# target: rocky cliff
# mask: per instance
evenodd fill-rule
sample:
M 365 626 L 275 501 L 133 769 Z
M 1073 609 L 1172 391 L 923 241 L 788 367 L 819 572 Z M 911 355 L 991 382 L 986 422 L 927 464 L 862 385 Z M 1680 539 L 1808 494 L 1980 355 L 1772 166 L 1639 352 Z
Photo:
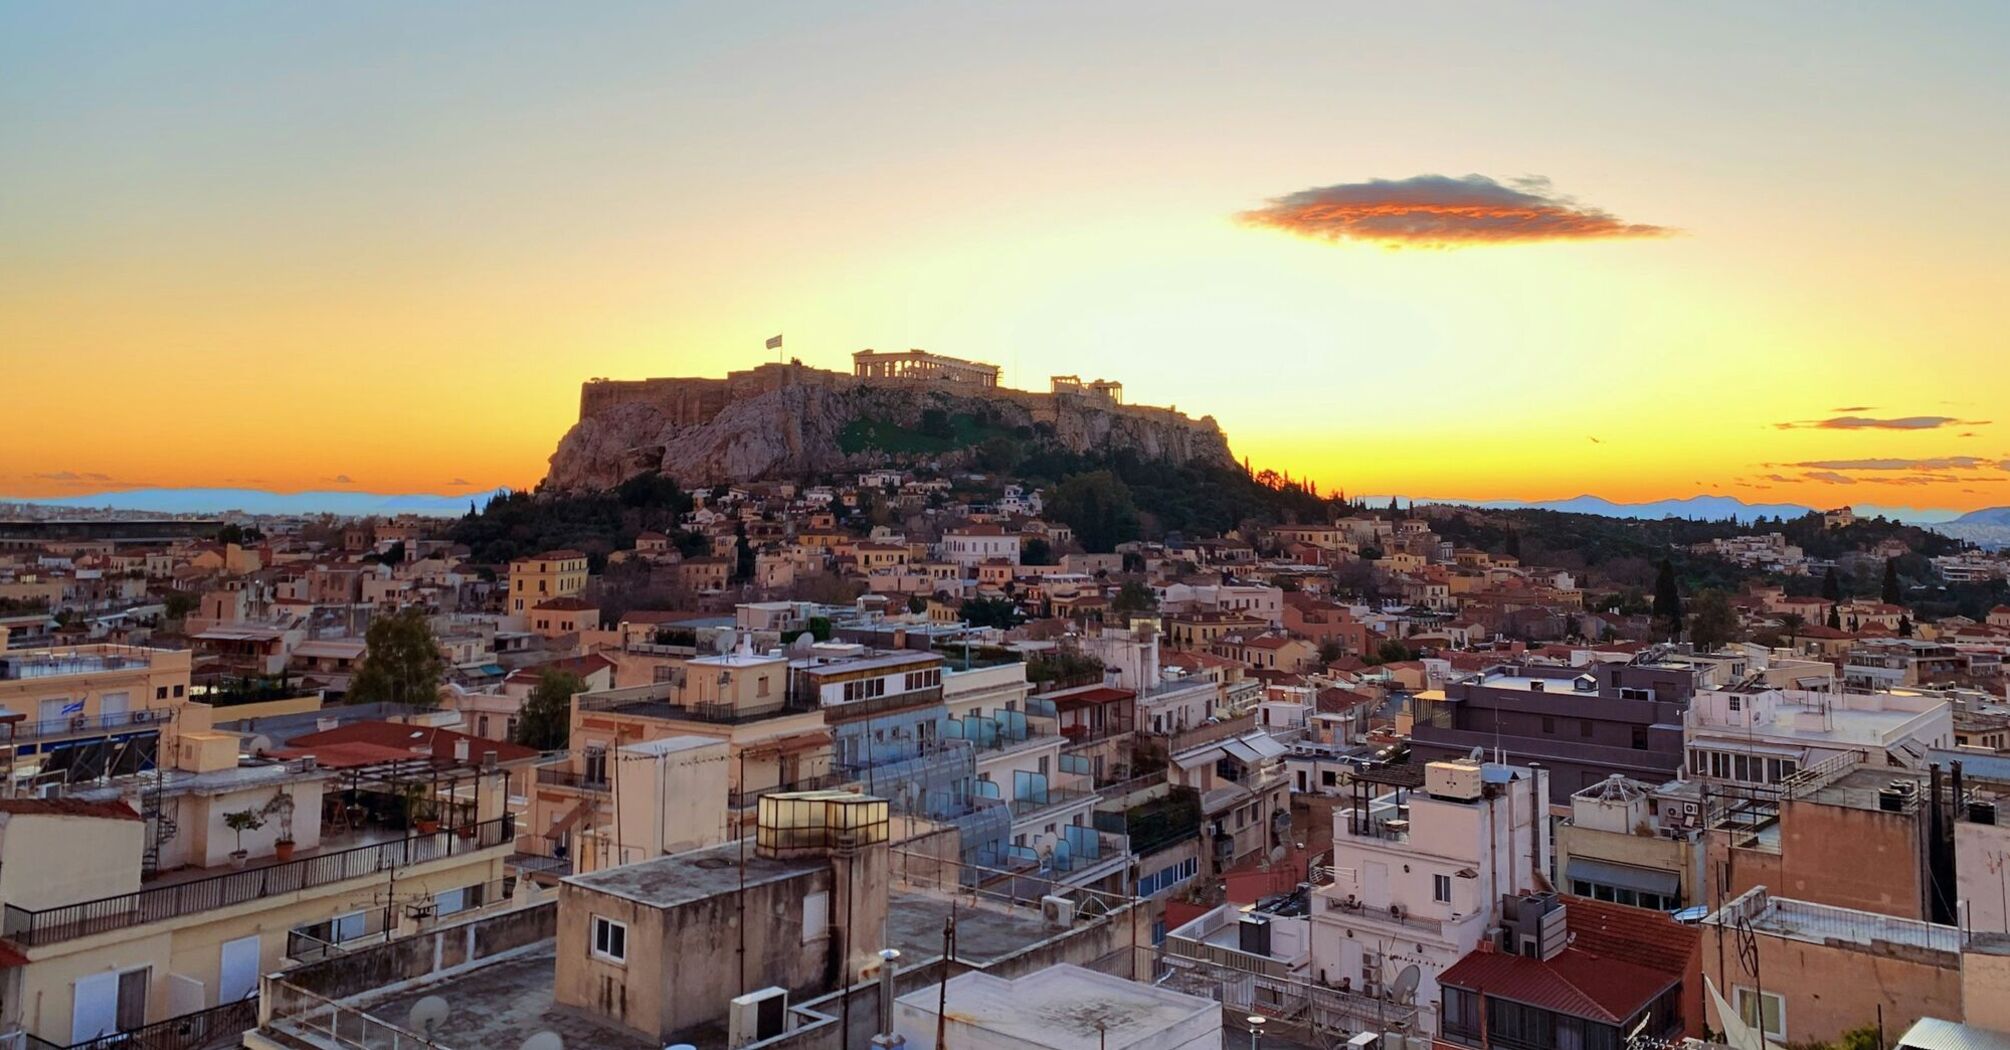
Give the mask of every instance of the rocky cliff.
M 919 462 L 955 463 L 967 457 L 972 446 L 997 437 L 1033 446 L 1047 442 L 1075 452 L 1121 451 L 1182 464 L 1196 462 L 1235 465 L 1225 437 L 1210 416 L 1195 420 L 1168 409 L 1121 405 L 1086 395 L 1038 393 L 944 382 L 875 381 L 792 365 L 767 365 L 723 379 L 661 379 L 627 383 L 591 382 L 583 389 L 581 415 L 550 459 L 547 487 L 570 491 L 608 488 L 640 472 L 656 470 L 689 485 L 804 476 Z

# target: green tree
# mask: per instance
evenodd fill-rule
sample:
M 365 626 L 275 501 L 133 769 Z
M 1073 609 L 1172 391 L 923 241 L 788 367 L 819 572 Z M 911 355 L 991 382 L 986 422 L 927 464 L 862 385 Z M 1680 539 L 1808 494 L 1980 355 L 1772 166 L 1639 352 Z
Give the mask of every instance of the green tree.
M 928 607 L 928 601 L 924 596 L 918 594 L 909 596 L 906 606 L 910 614 L 920 614 L 926 612 Z
M 1416 657 L 1416 653 L 1398 640 L 1390 639 L 1383 642 L 1378 646 L 1375 655 L 1377 663 L 1388 663 L 1408 661 Z
M 1911 638 L 1914 634 L 1914 626 L 1909 616 L 1902 615 L 1899 620 L 1897 628 L 1897 632 L 1900 637 Z
M 1652 606 L 1652 615 L 1655 621 L 1660 624 L 1672 635 L 1680 635 L 1683 623 L 1683 610 L 1675 573 L 1671 562 L 1664 558 L 1658 567 Z
M 164 598 L 164 617 L 171 621 L 182 620 L 198 608 L 199 600 L 195 595 L 182 591 L 170 591 Z
M 366 633 L 366 651 L 355 672 L 346 698 L 353 703 L 382 702 L 429 708 L 438 705 L 438 687 L 447 665 L 421 609 L 411 608 L 374 620 Z
M 1036 537 L 1026 541 L 1022 547 L 1021 564 L 1041 566 L 1054 564 L 1051 545 L 1044 539 Z
M 1014 627 L 1019 621 L 1016 605 L 1009 598 L 972 598 L 964 600 L 959 607 L 959 612 L 963 620 L 972 626 L 1006 628 Z
M 1322 665 L 1329 665 L 1340 659 L 1345 655 L 1344 648 L 1340 641 L 1334 638 L 1328 638 L 1320 643 L 1318 650 L 1318 659 Z
M 1838 606 L 1832 604 L 1826 622 L 1826 626 L 1832 629 L 1841 630 L 1843 626 Z
M 523 703 L 512 739 L 515 743 L 542 751 L 564 750 L 568 747 L 572 697 L 586 689 L 586 683 L 577 674 L 562 670 L 547 670 L 541 675 L 538 683 Z
M 1903 593 L 1898 573 L 1896 558 L 1889 558 L 1885 563 L 1882 583 L 1881 598 L 1883 602 L 1895 605 L 1902 603 Z
M 1699 649 L 1708 653 L 1738 639 L 1739 618 L 1725 593 L 1720 590 L 1710 589 L 1700 592 L 1693 603 L 1689 626 L 1689 638 Z
M 938 408 L 927 408 L 921 414 L 918 429 L 920 433 L 934 438 L 949 439 L 955 437 L 955 428 L 949 415 L 945 410 Z
M 1832 564 L 1826 571 L 1821 586 L 1821 598 L 1831 602 L 1838 602 L 1841 598 L 1841 585 L 1835 568 Z
M 1156 609 L 1157 601 L 1155 593 L 1144 583 L 1137 581 L 1127 581 L 1119 588 L 1110 605 L 1111 611 L 1121 616 L 1147 614 Z
M 1120 544 L 1137 538 L 1139 531 L 1137 510 L 1129 488 L 1111 471 L 1100 470 L 1070 475 L 1057 486 L 1044 504 L 1047 515 L 1068 524 L 1086 550 L 1098 553 L 1111 552 Z

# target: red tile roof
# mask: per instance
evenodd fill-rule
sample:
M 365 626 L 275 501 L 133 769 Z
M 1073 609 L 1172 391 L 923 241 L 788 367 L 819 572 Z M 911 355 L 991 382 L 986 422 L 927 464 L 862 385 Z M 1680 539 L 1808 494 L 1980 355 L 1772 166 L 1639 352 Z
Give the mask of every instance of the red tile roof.
M 506 762 L 537 757 L 538 751 L 517 744 L 486 739 L 446 729 L 380 721 L 363 721 L 297 737 L 287 742 L 288 750 L 311 754 L 324 746 L 363 744 L 395 749 L 404 755 L 424 751 L 439 759 L 454 761 L 457 741 L 467 740 L 470 764 L 479 764 L 485 751 L 495 751 L 499 761 Z
M 98 802 L 73 799 L 60 799 L 17 798 L 13 799 L 0 799 L 0 813 L 15 815 L 71 816 L 140 821 L 140 815 L 124 802 Z
M 1622 1024 L 1677 982 L 1675 976 L 1621 960 L 1600 957 L 1573 945 L 1549 961 L 1482 949 L 1469 954 L 1440 975 L 1439 985 L 1461 988 L 1558 1013 L 1614 1025 Z
M 1679 923 L 1662 912 L 1571 896 L 1566 903 L 1567 924 L 1573 946 L 1603 958 L 1618 960 L 1679 977 L 1696 969 L 1692 963 L 1701 945 L 1700 928 Z

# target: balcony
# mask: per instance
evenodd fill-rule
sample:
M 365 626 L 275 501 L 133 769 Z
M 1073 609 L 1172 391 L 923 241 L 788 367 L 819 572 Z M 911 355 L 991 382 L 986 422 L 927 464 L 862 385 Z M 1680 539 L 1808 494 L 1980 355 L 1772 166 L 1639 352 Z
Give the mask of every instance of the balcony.
M 365 878 L 400 868 L 508 845 L 516 839 L 513 818 L 506 816 L 454 831 L 443 831 L 325 853 L 259 868 L 228 872 L 97 900 L 33 911 L 6 904 L 0 923 L 0 934 L 23 946 L 35 947 L 152 923 L 318 887 Z
M 812 776 L 798 776 L 788 783 L 738 791 L 729 791 L 727 798 L 728 809 L 741 810 L 755 806 L 761 797 L 774 794 L 825 790 L 840 788 L 852 783 L 853 779 L 840 771 Z
M 1015 822 L 1029 819 L 1049 811 L 1062 809 L 1095 799 L 1097 794 L 1093 791 L 1063 788 L 1049 788 L 1033 797 L 1012 800 L 1008 803 Z
M 0 734 L 0 743 L 29 743 L 37 741 L 97 734 L 141 731 L 168 723 L 175 716 L 172 708 L 134 710 L 93 715 L 78 714 L 49 719 L 16 723 L 12 728 L 11 740 Z
M 54 1043 L 26 1033 L 18 1045 L 23 1050 L 202 1050 L 210 1047 L 238 1045 L 243 1034 L 258 1026 L 259 1000 L 256 996 L 171 1018 L 119 1033 L 73 1044 Z
M 603 775 L 597 777 L 563 768 L 542 767 L 537 770 L 537 783 L 542 786 L 549 786 L 570 788 L 586 793 L 606 793 L 611 789 L 609 781 Z

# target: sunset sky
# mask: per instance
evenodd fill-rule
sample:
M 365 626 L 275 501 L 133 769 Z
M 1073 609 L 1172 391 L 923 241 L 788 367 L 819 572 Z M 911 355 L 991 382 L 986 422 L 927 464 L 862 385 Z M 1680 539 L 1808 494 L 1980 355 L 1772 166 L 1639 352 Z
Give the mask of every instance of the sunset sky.
M 772 357 L 761 341 L 783 331 L 791 356 L 841 369 L 854 349 L 918 347 L 1002 364 L 1009 384 L 1039 388 L 1057 371 L 1122 379 L 1129 399 L 1214 415 L 1250 460 L 1350 492 L 1477 498 L 1741 496 L 1752 501 L 1969 508 L 2010 503 L 2010 4 L 1345 5 L 933 4 L 6 4 L 0 25 L 0 497 L 75 495 L 150 484 L 451 493 L 538 480 L 589 376 L 716 375 Z

